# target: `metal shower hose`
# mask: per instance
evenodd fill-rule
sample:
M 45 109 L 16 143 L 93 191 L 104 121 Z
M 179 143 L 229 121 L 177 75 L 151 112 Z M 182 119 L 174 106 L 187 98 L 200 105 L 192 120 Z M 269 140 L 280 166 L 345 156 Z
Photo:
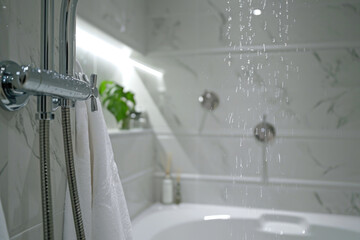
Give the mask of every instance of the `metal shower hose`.
M 85 240 L 85 234 L 83 224 L 81 211 L 78 192 L 75 172 L 74 157 L 72 143 L 71 130 L 70 111 L 70 107 L 61 107 L 62 115 L 62 122 L 63 132 L 64 148 L 66 165 L 70 196 L 72 205 L 73 216 L 77 238 L 79 240 Z

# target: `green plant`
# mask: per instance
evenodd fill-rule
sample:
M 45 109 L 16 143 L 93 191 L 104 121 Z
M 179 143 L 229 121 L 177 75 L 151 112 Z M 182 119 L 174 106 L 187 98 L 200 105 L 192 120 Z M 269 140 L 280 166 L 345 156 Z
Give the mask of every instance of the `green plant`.
M 113 114 L 117 122 L 120 123 L 121 121 L 121 129 L 128 129 L 128 125 L 129 119 L 131 113 L 135 112 L 135 108 L 136 102 L 134 98 L 134 93 L 128 91 L 124 91 L 124 88 L 120 85 L 113 81 L 105 80 L 101 82 L 99 89 L 100 97 L 101 95 L 102 105 L 104 106 Z

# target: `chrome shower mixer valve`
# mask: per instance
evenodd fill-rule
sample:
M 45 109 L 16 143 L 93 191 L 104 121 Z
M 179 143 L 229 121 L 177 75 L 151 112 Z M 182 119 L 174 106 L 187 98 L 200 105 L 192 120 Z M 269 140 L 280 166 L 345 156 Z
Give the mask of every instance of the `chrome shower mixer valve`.
M 47 105 L 51 105 L 51 110 L 55 110 L 58 106 L 71 105 L 70 103 L 79 100 L 86 100 L 91 98 L 91 111 L 97 111 L 97 104 L 98 90 L 96 86 L 97 82 L 97 77 L 95 74 L 91 74 L 90 81 L 86 81 L 86 76 L 82 75 L 85 80 L 79 78 L 60 74 L 54 71 L 44 70 L 27 66 L 21 66 L 14 62 L 10 61 L 0 62 L 0 77 L 1 81 L 0 90 L 0 106 L 9 111 L 19 110 L 27 104 L 30 95 L 43 96 L 41 95 L 52 96 L 51 103 L 45 101 L 40 104 Z

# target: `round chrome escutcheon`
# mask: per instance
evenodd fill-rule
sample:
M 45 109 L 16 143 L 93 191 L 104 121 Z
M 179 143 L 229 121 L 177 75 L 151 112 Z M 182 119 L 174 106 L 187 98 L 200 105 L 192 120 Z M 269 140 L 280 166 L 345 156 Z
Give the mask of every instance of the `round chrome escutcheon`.
M 25 106 L 29 99 L 29 94 L 25 93 L 26 92 L 17 91 L 16 87 L 13 84 L 14 80 L 18 78 L 21 71 L 22 71 L 21 67 L 17 64 L 11 61 L 4 61 L 0 63 L 0 78 L 1 82 L 0 87 L 0 106 L 4 109 L 8 111 L 13 111 L 18 110 Z

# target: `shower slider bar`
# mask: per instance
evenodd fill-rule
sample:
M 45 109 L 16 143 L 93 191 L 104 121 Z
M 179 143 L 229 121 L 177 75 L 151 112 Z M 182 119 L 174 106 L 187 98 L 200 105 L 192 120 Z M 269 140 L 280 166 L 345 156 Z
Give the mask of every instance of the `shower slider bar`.
M 24 107 L 27 103 L 30 95 L 46 95 L 54 97 L 52 101 L 53 108 L 54 110 L 63 103 L 59 100 L 61 99 L 69 100 L 73 102 L 77 100 L 86 100 L 91 98 L 91 107 L 92 111 L 97 111 L 97 104 L 98 90 L 96 86 L 97 78 L 95 74 L 91 74 L 90 81 L 86 81 L 86 76 L 83 74 L 83 80 L 79 78 L 60 74 L 54 71 L 44 70 L 27 66 L 21 66 L 14 62 L 10 61 L 2 61 L 0 64 L 0 78 L 1 82 L 0 87 L 0 103 L 3 108 L 9 111 L 14 111 Z

